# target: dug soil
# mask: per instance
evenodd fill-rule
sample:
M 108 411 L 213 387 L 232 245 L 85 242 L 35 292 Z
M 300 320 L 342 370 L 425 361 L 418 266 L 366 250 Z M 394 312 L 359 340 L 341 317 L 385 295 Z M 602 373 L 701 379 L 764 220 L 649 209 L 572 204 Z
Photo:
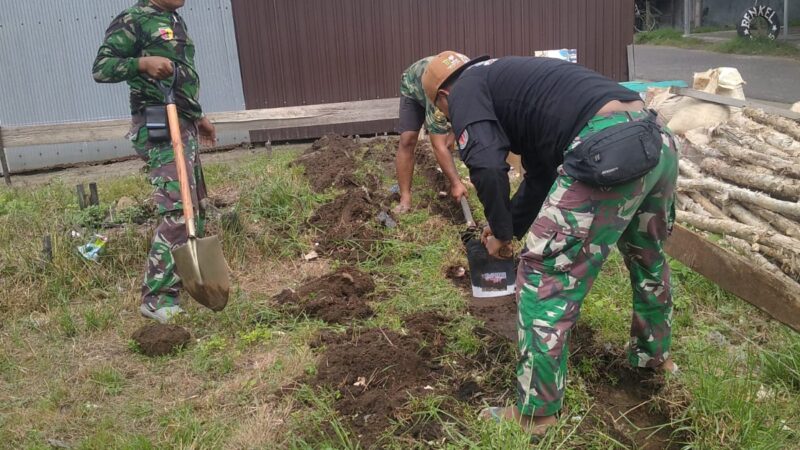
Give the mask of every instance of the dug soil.
M 595 401 L 595 406 L 580 426 L 588 432 L 599 429 L 608 430 L 612 437 L 622 443 L 638 449 L 679 449 L 687 439 L 672 426 L 667 407 L 661 397 L 665 382 L 663 377 L 650 370 L 630 367 L 623 349 L 601 344 L 595 340 L 593 330 L 579 323 L 573 331 L 570 340 L 570 358 L 569 371 L 573 374 L 577 367 L 592 366 L 592 374 L 583 376 L 589 393 Z M 483 299 L 473 298 L 469 306 L 470 313 L 485 322 L 486 328 L 517 343 L 517 308 L 514 296 Z M 567 403 L 564 408 L 570 409 Z
M 179 326 L 174 325 L 156 324 L 150 324 L 142 327 L 132 334 L 131 339 L 137 343 L 141 352 L 145 355 L 150 356 L 160 356 L 170 354 L 188 344 L 191 339 L 190 333 L 185 329 Z
M 447 341 L 442 329 L 447 326 L 447 320 L 438 314 L 429 312 L 406 317 L 402 333 L 386 329 L 349 330 L 343 334 L 326 333 L 320 336 L 314 347 L 325 347 L 315 376 L 306 382 L 313 385 L 326 386 L 338 392 L 334 407 L 363 448 L 378 448 L 382 447 L 381 436 L 387 433 L 419 441 L 432 442 L 445 438 L 439 422 L 415 413 L 409 402 L 413 398 L 444 395 L 449 397 L 439 407 L 445 411 L 456 412 L 460 401 L 476 406 L 484 401 L 497 402 L 511 389 L 506 383 L 492 383 L 508 377 L 498 377 L 492 370 L 512 366 L 513 352 L 507 341 L 482 329 L 478 334 L 485 344 L 482 351 L 472 357 L 442 364 Z
M 570 371 L 580 366 L 590 364 L 592 368 L 592 374 L 584 375 L 589 393 L 595 401 L 595 406 L 581 426 L 587 431 L 594 430 L 606 430 L 614 439 L 633 448 L 649 450 L 679 449 L 689 440 L 672 425 L 666 403 L 660 398 L 665 382 L 663 376 L 651 370 L 634 368 L 630 366 L 623 350 L 596 342 L 593 332 L 589 327 L 579 325 L 573 330 L 570 340 Z
M 352 261 L 368 253 L 371 245 L 380 235 L 375 229 L 377 225 L 376 216 L 382 212 L 388 214 L 394 204 L 400 197 L 396 194 L 391 194 L 375 172 L 383 174 L 395 172 L 394 161 L 398 142 L 397 138 L 374 139 L 364 144 L 357 144 L 354 139 L 335 135 L 328 135 L 315 142 L 304 154 L 297 158 L 293 164 L 301 165 L 314 191 L 322 192 L 330 188 L 341 188 L 346 190 L 331 204 L 323 206 L 311 220 L 313 225 L 329 233 L 324 239 L 329 241 L 323 250 L 331 256 Z M 420 206 L 457 223 L 464 223 L 464 217 L 459 205 L 447 196 L 442 198 L 436 193 L 449 191 L 449 184 L 439 168 L 428 142 L 420 142 L 416 151 L 416 171 L 425 177 L 434 195 L 420 199 Z M 351 243 L 363 250 L 355 255 L 340 252 L 343 243 Z M 358 167 L 373 167 L 357 176 Z
M 343 267 L 327 275 L 309 280 L 296 290 L 286 289 L 274 297 L 274 301 L 289 310 L 305 314 L 311 317 L 317 318 L 329 323 L 346 324 L 355 320 L 364 319 L 373 316 L 374 312 L 367 302 L 372 300 L 375 284 L 370 276 L 352 267 Z
M 314 191 L 321 192 L 332 187 L 344 187 L 357 185 L 353 178 L 361 151 L 360 146 L 351 139 L 336 135 L 327 135 L 313 143 L 311 147 L 293 163 L 304 167 L 306 175 Z
M 319 251 L 332 258 L 352 262 L 363 261 L 373 254 L 375 250 L 376 243 L 382 240 L 382 235 L 378 228 L 377 217 L 381 211 L 389 215 L 386 207 L 382 206 L 380 199 L 370 194 L 365 188 L 352 188 L 339 196 L 332 202 L 321 206 L 310 219 L 310 224 L 320 230 L 319 243 Z

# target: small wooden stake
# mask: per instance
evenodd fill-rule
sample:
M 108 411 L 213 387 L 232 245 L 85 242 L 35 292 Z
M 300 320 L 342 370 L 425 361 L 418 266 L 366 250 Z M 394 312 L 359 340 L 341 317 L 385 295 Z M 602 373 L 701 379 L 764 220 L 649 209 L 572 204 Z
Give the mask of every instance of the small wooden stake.
M 99 197 L 98 195 L 97 184 L 93 182 L 89 184 L 90 194 L 90 199 L 89 203 L 90 205 L 99 206 Z
M 42 256 L 44 261 L 48 263 L 52 262 L 53 258 L 52 245 L 52 239 L 50 235 L 45 235 L 43 239 L 43 245 Z
M 78 199 L 78 203 L 81 210 L 85 209 L 87 205 L 85 190 L 84 186 L 83 184 L 79 184 L 77 185 L 76 186 L 76 192 Z

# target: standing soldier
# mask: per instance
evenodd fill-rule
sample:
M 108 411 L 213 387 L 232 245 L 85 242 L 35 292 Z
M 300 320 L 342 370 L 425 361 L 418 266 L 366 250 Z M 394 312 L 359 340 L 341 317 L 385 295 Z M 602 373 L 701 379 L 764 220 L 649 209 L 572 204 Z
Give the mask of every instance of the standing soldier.
M 448 51 L 434 58 L 423 77 L 426 95 L 452 122 L 462 159 L 467 165 L 489 222 L 482 239 L 490 254 L 497 256 L 506 253 L 514 235 L 521 236 L 529 228 L 517 275 L 518 324 L 517 407 L 484 409 L 481 417 L 516 421 L 537 435 L 556 422 L 556 413 L 561 409 L 566 381 L 569 333 L 578 318 L 582 303 L 615 243 L 630 272 L 633 295 L 633 316 L 628 354 L 631 365 L 673 372 L 677 369 L 670 358 L 672 304 L 669 268 L 662 247 L 674 220 L 673 204 L 679 161 L 673 137 L 644 106 L 637 94 L 598 74 L 577 64 L 546 58 L 510 57 L 480 62 L 465 63 Z M 509 148 L 519 152 L 526 171 L 526 184 L 511 201 L 506 159 Z
M 129 136 L 137 153 L 147 164 L 149 179 L 154 188 L 153 198 L 161 218 L 153 238 L 146 265 L 140 311 L 144 316 L 164 323 L 183 311 L 179 305 L 180 280 L 176 273 L 171 250 L 187 242 L 187 233 L 182 211 L 176 165 L 168 131 L 164 129 L 164 96 L 153 80 L 161 80 L 174 88 L 179 113 L 194 206 L 207 195 L 199 156 L 198 135 L 202 145 L 213 145 L 216 139 L 215 128 L 204 115 L 198 101 L 200 84 L 194 61 L 195 47 L 188 35 L 185 21 L 176 11 L 184 5 L 185 0 L 139 0 L 137 4 L 122 12 L 110 25 L 93 66 L 93 78 L 100 83 L 127 82 L 130 88 L 132 127 Z M 202 236 L 203 218 L 201 210 L 197 225 L 198 233 Z
M 401 78 L 399 120 L 397 131 L 400 135 L 400 142 L 396 158 L 396 168 L 401 201 L 394 211 L 398 213 L 407 212 L 411 206 L 411 191 L 415 159 L 414 155 L 420 130 L 423 124 L 428 131 L 436 160 L 450 183 L 452 197 L 457 201 L 468 192 L 457 174 L 450 151 L 454 138 L 446 117 L 426 99 L 421 79 L 426 67 L 433 58 L 432 56 L 417 61 L 404 71 Z

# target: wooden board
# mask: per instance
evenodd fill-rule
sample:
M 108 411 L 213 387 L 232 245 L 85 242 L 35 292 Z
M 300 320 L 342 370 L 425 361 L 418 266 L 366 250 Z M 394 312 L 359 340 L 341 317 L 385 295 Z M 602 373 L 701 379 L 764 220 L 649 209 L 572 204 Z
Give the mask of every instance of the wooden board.
M 3 135 L 3 130 L 1 125 L 0 128 L 0 169 L 2 169 L 3 174 L 5 181 L 8 186 L 12 186 L 11 185 L 10 171 L 7 162 L 4 144 Z
M 368 121 L 397 119 L 399 115 L 398 98 L 290 107 L 217 113 L 208 114 L 209 119 L 216 125 L 218 133 L 234 131 L 269 130 L 286 128 L 329 125 Z M 130 126 L 129 119 L 13 127 L 3 128 L 4 145 L 9 148 L 44 145 L 102 141 L 120 139 L 128 133 Z
M 676 224 L 672 235 L 666 243 L 665 249 L 668 254 L 729 292 L 761 309 L 773 318 L 800 332 L 800 288 L 797 284 L 791 285 L 767 271 L 756 267 L 745 257 L 716 245 L 702 236 Z
M 740 108 L 749 107 L 763 110 L 767 113 L 794 120 L 800 120 L 800 113 L 795 112 L 788 109 L 783 109 L 755 101 L 743 100 L 721 96 L 704 92 L 686 88 L 671 88 L 670 92 L 675 94 L 689 97 L 709 102 Z

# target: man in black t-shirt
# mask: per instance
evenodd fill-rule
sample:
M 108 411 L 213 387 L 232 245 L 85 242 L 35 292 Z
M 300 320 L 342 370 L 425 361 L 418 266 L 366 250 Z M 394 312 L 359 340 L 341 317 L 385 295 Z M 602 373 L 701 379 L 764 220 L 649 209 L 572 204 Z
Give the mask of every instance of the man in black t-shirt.
M 513 236 L 526 238 L 518 269 L 517 288 L 520 357 L 517 368 L 518 408 L 487 408 L 481 415 L 499 420 L 515 420 L 538 434 L 556 422 L 556 413 L 561 409 L 566 380 L 569 333 L 577 320 L 582 303 L 613 246 L 617 245 L 629 269 L 634 293 L 629 360 L 634 366 L 674 372 L 677 368 L 670 358 L 672 304 L 668 266 L 662 248 L 674 219 L 673 202 L 677 177 L 677 150 L 670 132 L 660 125 L 654 125 L 649 140 L 659 163 L 641 176 L 613 185 L 600 186 L 577 180 L 563 170 L 564 157 L 599 132 L 621 130 L 634 122 L 652 120 L 638 94 L 580 65 L 549 58 L 510 57 L 491 60 L 453 61 L 446 58 L 433 58 L 422 79 L 428 99 L 451 120 L 462 159 L 467 166 L 489 223 L 481 238 L 493 257 L 510 253 Z M 527 174 L 517 193 L 511 199 L 506 156 L 511 149 L 520 155 Z M 612 148 L 628 165 L 626 149 Z

